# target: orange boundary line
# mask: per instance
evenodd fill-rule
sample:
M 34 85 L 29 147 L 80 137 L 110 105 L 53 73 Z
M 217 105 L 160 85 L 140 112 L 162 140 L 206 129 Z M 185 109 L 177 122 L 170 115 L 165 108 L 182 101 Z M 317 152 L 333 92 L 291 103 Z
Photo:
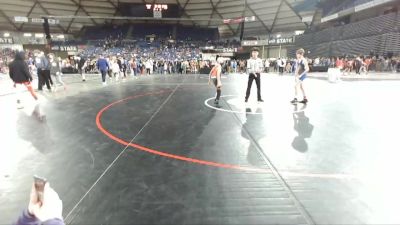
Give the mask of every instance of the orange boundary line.
M 178 155 L 167 153 L 154 149 L 143 146 L 136 143 L 130 143 L 116 136 L 103 127 L 101 120 L 103 113 L 112 107 L 116 105 L 124 102 L 129 100 L 136 99 L 141 97 L 154 95 L 158 95 L 170 92 L 171 91 L 165 91 L 153 92 L 131 96 L 111 103 L 104 107 L 97 113 L 96 120 L 96 124 L 99 130 L 108 137 L 116 142 L 126 146 L 130 146 L 139 150 L 147 152 L 156 155 L 164 157 L 178 160 L 197 164 L 215 167 L 222 168 L 239 170 L 254 171 L 268 171 L 270 170 L 247 167 L 244 167 L 236 165 L 230 164 L 226 164 L 215 162 L 186 157 Z

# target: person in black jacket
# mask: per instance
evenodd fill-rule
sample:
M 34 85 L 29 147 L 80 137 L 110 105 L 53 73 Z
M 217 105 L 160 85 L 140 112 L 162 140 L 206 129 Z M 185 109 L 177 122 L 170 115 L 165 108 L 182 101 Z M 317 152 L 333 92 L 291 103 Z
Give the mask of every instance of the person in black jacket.
M 78 64 L 78 71 L 80 74 L 82 78 L 83 83 L 84 82 L 86 81 L 84 67 L 85 67 L 86 59 L 85 60 L 84 56 L 80 56 L 80 58 Z
M 25 53 L 21 51 L 16 53 L 14 61 L 9 64 L 9 73 L 10 77 L 14 83 L 14 87 L 16 88 L 20 85 L 24 85 L 28 90 L 36 101 L 38 98 L 33 89 L 31 85 L 32 77 L 29 71 L 28 64 L 24 61 L 25 57 Z M 18 107 L 22 107 L 19 105 L 21 104 L 19 96 L 17 96 L 17 101 Z

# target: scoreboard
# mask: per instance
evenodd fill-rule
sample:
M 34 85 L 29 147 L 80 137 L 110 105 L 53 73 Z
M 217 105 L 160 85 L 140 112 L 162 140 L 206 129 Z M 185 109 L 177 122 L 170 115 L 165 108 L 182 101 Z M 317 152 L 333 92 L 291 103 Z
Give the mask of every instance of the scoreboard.
M 119 3 L 118 7 L 120 12 L 122 13 L 122 16 L 133 17 L 145 17 L 166 18 L 179 18 L 181 15 L 181 11 L 180 7 L 176 4 L 155 4 L 135 3 Z
M 146 4 L 146 9 L 148 10 L 159 11 L 168 10 L 168 5 L 166 4 Z

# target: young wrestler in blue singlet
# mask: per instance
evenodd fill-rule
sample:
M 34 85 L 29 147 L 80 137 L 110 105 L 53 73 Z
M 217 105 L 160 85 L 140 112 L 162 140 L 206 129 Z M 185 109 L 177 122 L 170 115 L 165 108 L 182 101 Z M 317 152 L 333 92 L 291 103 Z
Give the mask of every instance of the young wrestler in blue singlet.
M 298 103 L 298 91 L 299 87 L 301 91 L 303 95 L 303 100 L 299 102 L 305 104 L 309 101 L 308 100 L 305 93 L 304 86 L 304 81 L 307 77 L 307 73 L 309 70 L 308 62 L 307 61 L 304 57 L 304 49 L 300 49 L 296 51 L 297 60 L 296 61 L 295 80 L 295 96 L 291 103 L 294 104 Z

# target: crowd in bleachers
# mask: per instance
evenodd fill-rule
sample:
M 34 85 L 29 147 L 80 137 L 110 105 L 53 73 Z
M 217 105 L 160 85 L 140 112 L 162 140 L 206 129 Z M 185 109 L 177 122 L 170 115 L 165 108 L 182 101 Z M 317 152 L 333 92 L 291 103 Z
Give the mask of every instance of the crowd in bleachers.
M 228 48 L 236 48 L 240 46 L 240 41 L 207 41 L 181 40 L 173 41 L 168 38 L 152 40 L 138 39 L 136 41 L 123 39 L 122 33 L 117 33 L 116 36 L 112 35 L 107 36 L 103 39 L 89 41 L 86 49 L 77 55 L 62 59 L 61 62 L 62 70 L 66 73 L 77 73 L 79 69 L 78 63 L 81 59 L 85 61 L 81 66 L 86 73 L 97 73 L 96 62 L 100 55 L 102 55 L 110 60 L 111 58 L 116 57 L 124 62 L 128 72 L 135 72 L 135 74 L 158 73 L 199 73 L 202 69 L 206 68 L 206 72 L 211 66 L 210 60 L 202 60 L 201 51 L 201 47 Z M 4 49 L 1 53 L 1 58 L 0 65 L 5 74 L 8 64 L 13 57 L 14 53 L 11 49 Z M 26 58 L 32 58 L 31 52 Z M 131 67 L 135 63 L 135 70 Z M 62 45 L 66 43 L 54 43 Z
M 400 57 L 390 57 L 392 58 L 381 56 L 358 56 L 356 57 L 335 57 L 329 58 L 323 57 L 319 58 L 319 57 L 315 58 L 311 63 L 313 65 L 320 65 L 330 67 L 334 67 L 339 68 L 343 70 L 344 74 L 354 72 L 359 75 L 361 72 L 368 73 L 369 71 L 382 72 L 393 72 L 400 71 Z
M 361 73 L 366 74 L 371 71 L 378 72 L 400 72 L 400 57 L 374 56 L 356 56 L 352 57 L 348 56 L 344 56 L 340 57 L 317 57 L 309 60 L 310 69 L 311 68 L 318 66 L 333 68 L 338 68 L 342 70 L 344 75 L 352 73 L 361 74 Z
M 366 74 L 371 71 L 378 72 L 400 72 L 400 57 L 396 57 L 370 56 L 355 56 L 353 57 L 347 56 L 341 57 L 326 57 L 306 58 L 311 69 L 318 67 L 335 68 L 341 69 L 344 75 L 348 75 L 352 73 L 359 74 Z M 290 74 L 294 72 L 296 61 L 294 58 L 271 58 L 263 60 L 264 66 L 264 72 L 273 72 L 281 74 Z M 246 73 L 246 60 L 228 60 L 222 64 L 223 71 L 230 73 Z
M 61 64 L 64 72 L 77 72 L 81 69 L 87 73 L 97 73 L 96 62 L 100 55 L 104 56 L 110 63 L 115 58 L 118 60 L 120 69 L 124 75 L 127 73 L 136 74 L 150 74 L 199 73 L 207 71 L 211 66 L 211 62 L 207 60 L 202 60 L 201 48 L 213 46 L 215 48 L 236 48 L 240 47 L 240 41 L 186 40 L 171 40 L 169 37 L 152 39 L 138 38 L 134 40 L 127 40 L 128 28 L 113 28 L 113 33 L 105 30 L 103 35 L 98 33 L 97 37 L 105 37 L 92 40 L 87 42 L 87 48 L 77 56 L 73 56 L 62 60 Z M 296 39 L 296 44 L 304 45 L 312 43 L 314 47 L 306 48 L 309 52 L 308 57 L 313 58 L 309 63 L 311 67 L 318 66 L 335 67 L 338 63 L 347 71 L 355 71 L 354 60 L 358 57 L 339 57 L 331 58 L 326 55 L 345 55 L 336 48 L 332 50 L 334 54 L 330 54 L 326 49 L 324 42 L 330 39 L 333 30 L 327 29 L 311 36 L 308 34 L 300 36 Z M 361 65 L 366 65 L 367 70 L 380 71 L 394 71 L 398 70 L 399 64 L 399 58 L 393 57 L 373 56 L 375 57 L 361 57 Z M 265 71 L 289 72 L 293 71 L 294 59 L 270 59 L 264 60 Z M 229 73 L 246 72 L 246 60 L 228 60 L 222 64 L 223 71 Z M 12 49 L 4 49 L 1 51 L 0 64 L 3 72 L 5 71 L 8 63 L 12 57 L 13 53 Z M 384 15 L 379 19 L 380 23 L 385 24 L 380 27 L 383 29 L 388 29 L 386 21 L 395 15 Z M 346 55 L 354 55 L 361 52 L 354 53 L 355 50 Z
M 202 68 L 211 68 L 211 63 L 212 62 L 198 59 L 186 60 L 155 60 L 152 58 L 145 58 L 127 57 L 118 54 L 106 56 L 106 59 L 110 66 L 113 62 L 113 58 L 117 60 L 119 70 L 125 78 L 127 74 L 135 75 L 165 74 L 194 74 L 199 73 Z M 96 66 L 97 58 L 91 58 L 89 59 L 85 59 L 85 63 L 83 66 L 83 70 L 87 73 L 98 73 L 98 70 Z M 76 61 L 81 60 L 78 56 Z M 110 68 L 110 74 L 112 69 Z
M 200 48 L 208 46 L 223 47 L 240 46 L 240 42 L 222 42 L 214 41 L 218 39 L 218 30 L 214 28 L 206 28 L 188 27 L 179 25 L 157 24 L 126 24 L 128 25 L 96 27 L 87 28 L 84 32 L 83 39 L 89 40 L 88 48 L 81 52 L 79 57 L 83 58 L 87 61 L 86 66 L 87 72 L 97 72 L 94 65 L 97 58 L 102 55 L 109 59 L 114 57 L 121 58 L 126 63 L 126 67 L 130 70 L 134 61 L 136 68 L 134 72 L 141 73 L 149 71 L 152 73 L 198 73 L 203 67 L 209 67 L 210 62 L 201 60 L 201 53 Z M 173 41 L 171 36 L 175 36 Z
M 151 41 L 140 39 L 135 41 L 123 40 L 108 46 L 109 40 L 101 40 L 91 41 L 89 46 L 80 54 L 79 58 L 84 58 L 86 61 L 85 68 L 86 72 L 97 72 L 95 67 L 96 61 L 101 54 L 110 60 L 114 56 L 125 62 L 128 71 L 131 71 L 137 74 L 157 73 L 162 74 L 183 73 L 181 74 L 192 73 L 198 73 L 205 68 L 209 69 L 211 65 L 210 60 L 202 60 L 201 51 L 202 47 L 214 46 L 216 48 L 224 48 L 228 47 L 232 48 L 240 46 L 240 42 L 236 41 L 182 41 L 184 40 L 173 41 L 169 39 L 160 39 Z
M 118 65 L 122 76 L 133 75 L 166 74 L 192 74 L 201 73 L 209 70 L 212 66 L 212 62 L 208 60 L 203 60 L 190 54 L 185 57 L 179 56 L 168 51 L 160 51 L 158 48 L 152 51 L 135 48 L 130 52 L 125 47 L 119 51 L 113 50 L 85 55 L 88 51 L 84 52 L 80 55 L 67 58 L 61 59 L 60 63 L 63 71 L 67 73 L 76 73 L 81 69 L 86 73 L 99 73 L 96 64 L 100 54 L 104 56 L 111 65 L 114 58 L 118 61 Z M 344 74 L 374 71 L 377 72 L 400 72 L 400 57 L 368 56 L 351 57 L 347 56 L 341 57 L 325 57 L 307 58 L 311 69 L 316 66 L 335 67 L 342 69 Z M 291 58 L 272 58 L 263 60 L 265 72 L 292 73 L 295 65 L 295 59 Z M 246 73 L 246 60 L 242 60 L 230 59 L 221 64 L 224 73 Z M 3 73 L 7 73 L 7 64 L 13 59 L 14 51 L 10 49 L 4 49 L 1 53 L 5 60 L 1 60 Z M 27 52 L 27 59 L 32 61 L 32 53 Z M 194 48 L 188 51 L 198 53 L 199 49 Z
M 13 50 L 10 48 L 5 48 L 0 50 L 0 73 L 7 73 L 8 71 L 7 67 L 8 65 L 12 60 L 14 56 L 14 50 Z
M 110 25 L 106 26 L 100 27 L 85 27 L 83 32 L 82 39 L 87 40 L 100 40 L 98 39 L 105 40 L 115 40 L 124 37 L 126 37 L 129 27 L 128 25 L 123 25 L 119 26 L 115 25 L 112 26 Z

